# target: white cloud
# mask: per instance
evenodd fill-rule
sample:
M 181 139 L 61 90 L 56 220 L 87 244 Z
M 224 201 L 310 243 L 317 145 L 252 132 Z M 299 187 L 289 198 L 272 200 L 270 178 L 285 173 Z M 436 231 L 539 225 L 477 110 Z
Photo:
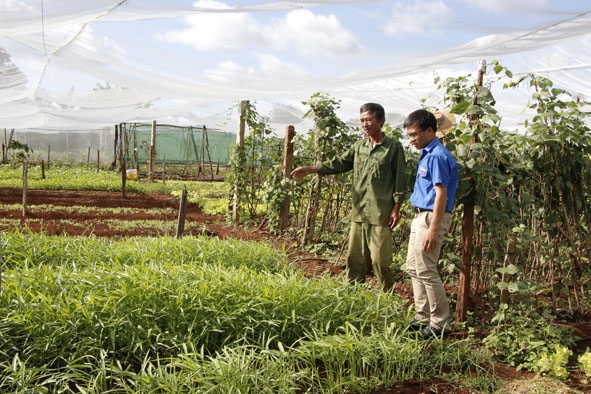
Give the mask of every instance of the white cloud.
M 474 0 L 462 0 L 460 1 L 472 8 L 479 9 L 496 13 L 501 13 L 509 11 L 522 10 L 533 10 L 543 8 L 548 4 L 548 0 L 496 0 L 492 1 Z
M 275 56 L 268 54 L 253 54 L 256 66 L 244 67 L 231 61 L 222 62 L 215 68 L 206 70 L 205 73 L 211 80 L 224 83 L 235 83 L 247 80 L 269 80 L 276 79 L 283 80 L 290 77 L 306 75 L 306 71 L 292 63 L 282 61 Z
M 317 15 L 308 10 L 297 10 L 288 13 L 285 18 L 265 28 L 265 36 L 274 47 L 287 50 L 294 49 L 300 54 L 307 55 L 311 55 L 315 53 L 321 53 L 325 54 L 332 53 L 341 54 L 358 52 L 359 48 L 354 35 L 343 27 L 337 17 L 333 15 Z
M 412 4 L 408 4 L 398 1 L 393 5 L 392 14 L 389 22 L 384 28 L 384 33 L 388 35 L 394 35 L 398 33 L 424 33 L 435 27 L 445 23 L 449 19 L 450 13 L 450 9 L 446 6 L 442 0 L 432 1 L 417 0 Z
M 268 54 L 255 54 L 258 64 L 259 68 L 263 75 L 273 77 L 302 76 L 306 74 L 305 70 L 292 63 L 286 62 L 281 60 L 275 56 Z
M 225 61 L 227 62 L 220 63 L 217 68 L 205 70 L 205 74 L 212 80 L 218 82 L 225 83 L 232 82 L 236 82 L 254 73 L 254 70 L 243 67 L 235 63 L 230 61 Z
M 308 10 L 295 10 L 287 13 L 281 18 L 276 18 L 266 23 L 260 22 L 249 13 L 231 12 L 221 12 L 201 13 L 185 18 L 188 28 L 181 30 L 173 30 L 160 37 L 163 41 L 178 42 L 194 47 L 194 49 L 212 51 L 246 49 L 256 47 L 265 50 L 271 48 L 301 55 L 311 55 L 316 53 L 329 54 L 355 53 L 360 49 L 353 34 L 342 26 L 337 17 L 333 15 L 317 15 Z M 194 3 L 196 7 L 225 10 L 231 11 L 231 7 L 223 3 L 209 0 L 204 0 Z
M 256 42 L 262 39 L 257 23 L 250 14 L 244 13 L 229 12 L 227 13 L 206 12 L 189 16 L 185 18 L 186 23 L 189 25 L 187 29 L 170 31 L 160 38 L 166 41 L 182 43 L 194 47 L 195 49 L 209 51 L 230 50 L 239 49 L 249 42 Z M 195 3 L 195 7 L 224 10 L 229 10 L 232 8 L 225 4 L 216 1 L 204 0 Z

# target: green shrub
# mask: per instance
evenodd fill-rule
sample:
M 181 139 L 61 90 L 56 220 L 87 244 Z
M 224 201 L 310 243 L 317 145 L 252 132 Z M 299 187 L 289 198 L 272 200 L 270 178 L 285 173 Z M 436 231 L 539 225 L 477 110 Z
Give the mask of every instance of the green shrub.
M 548 363 L 539 361 L 539 360 L 550 355 L 557 346 L 570 347 L 575 343 L 572 334 L 572 329 L 558 326 L 551 324 L 548 316 L 542 316 L 526 304 L 513 305 L 510 309 L 507 304 L 502 304 L 499 310 L 493 319 L 497 324 L 491 328 L 490 334 L 483 341 L 485 346 L 497 360 L 520 369 L 546 371 L 544 366 Z

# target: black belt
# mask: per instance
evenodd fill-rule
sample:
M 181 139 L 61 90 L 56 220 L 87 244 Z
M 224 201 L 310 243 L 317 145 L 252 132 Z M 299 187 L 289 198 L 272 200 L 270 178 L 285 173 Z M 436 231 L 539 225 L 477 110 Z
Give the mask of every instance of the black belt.
M 417 213 L 429 212 L 433 212 L 434 211 L 430 209 L 416 208 L 415 208 Z M 445 211 L 445 213 L 451 213 L 451 211 Z

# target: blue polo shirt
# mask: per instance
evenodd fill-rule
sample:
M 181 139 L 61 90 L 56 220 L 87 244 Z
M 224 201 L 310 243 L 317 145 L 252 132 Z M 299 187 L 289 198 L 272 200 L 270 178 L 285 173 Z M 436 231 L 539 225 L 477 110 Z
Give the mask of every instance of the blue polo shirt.
M 433 210 L 436 195 L 434 187 L 438 183 L 447 188 L 447 197 L 445 211 L 450 212 L 453 210 L 458 181 L 458 168 L 454 158 L 444 145 L 440 141 L 437 137 L 424 148 L 423 148 L 417 168 L 417 173 L 413 192 L 410 198 L 410 203 L 415 207 L 429 210 Z

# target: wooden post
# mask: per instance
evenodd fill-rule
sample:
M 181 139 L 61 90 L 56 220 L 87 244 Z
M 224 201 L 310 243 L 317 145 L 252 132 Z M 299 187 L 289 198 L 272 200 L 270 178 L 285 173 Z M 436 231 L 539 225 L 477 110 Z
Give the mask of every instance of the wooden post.
M 87 164 L 91 163 L 90 162 L 90 156 L 91 148 L 89 145 L 87 153 Z
M 131 128 L 133 135 L 133 146 L 134 168 L 138 170 L 138 175 L 139 173 L 139 164 L 138 151 L 137 134 L 137 130 L 135 122 Z
M 101 150 L 97 149 L 97 173 L 101 172 L 100 171 L 100 151 Z
M 113 161 L 111 165 L 111 170 L 114 170 L 116 167 L 117 160 L 119 148 L 119 142 L 118 144 L 119 134 L 119 125 L 116 124 L 115 127 L 114 147 L 113 157 Z
M 207 131 L 205 126 L 203 126 L 203 131 L 205 135 L 205 150 L 207 153 L 208 158 L 210 167 L 211 175 L 211 179 L 213 182 L 214 178 L 214 174 L 212 160 L 211 155 L 209 149 L 209 143 L 208 138 Z
M 185 218 L 186 214 L 187 198 L 187 190 L 185 185 L 181 195 L 181 197 L 178 218 L 177 227 L 176 238 L 182 238 L 184 230 Z
M 237 135 L 237 144 L 235 154 L 237 158 L 235 165 L 239 167 L 234 172 L 239 174 L 243 170 L 244 162 L 244 145 L 246 122 L 245 124 L 246 112 L 249 101 L 241 101 L 240 108 L 240 118 L 239 131 Z M 233 213 L 232 217 L 233 221 L 239 221 L 240 197 L 240 191 L 238 186 L 239 180 L 236 180 L 234 185 L 233 206 Z
M 151 140 L 149 149 L 148 154 L 148 177 L 151 182 L 153 179 L 155 162 L 156 150 L 156 132 L 157 124 L 155 119 L 152 123 L 151 136 Z
M 464 205 L 464 210 L 462 220 L 462 264 L 460 272 L 455 318 L 455 323 L 461 323 L 466 321 L 470 293 L 473 247 L 474 218 L 475 198 L 475 181 L 471 178 L 469 179 L 471 190 Z M 479 69 L 477 83 L 478 88 L 482 86 L 486 63 L 483 61 L 479 63 Z M 472 115 L 470 118 L 470 124 L 472 124 L 478 119 L 478 115 Z M 473 134 L 472 143 L 477 142 L 478 136 L 476 132 Z M 473 103 L 477 104 L 475 96 Z
M 5 139 L 5 143 L 3 147 L 3 162 L 7 162 L 8 160 L 8 150 L 11 143 L 14 137 L 15 129 L 11 129 L 10 135 L 7 140 L 6 127 L 4 130 Z
M 119 138 L 119 142 L 120 142 L 119 146 L 120 164 L 120 168 L 122 180 L 122 195 L 125 199 L 126 195 L 126 179 L 127 175 L 126 170 L 126 162 L 124 158 L 123 151 L 123 138 Z
M 42 179 L 46 179 L 45 172 L 45 164 L 44 160 L 42 160 L 41 165 L 42 175 Z
M 286 135 L 284 143 L 283 172 L 283 178 L 291 178 L 290 174 L 292 170 L 294 157 L 293 156 L 293 139 L 295 135 L 295 129 L 293 125 L 291 125 L 286 127 Z M 283 231 L 288 227 L 289 223 L 290 197 L 286 196 L 282 203 L 280 214 L 280 230 Z
M 205 149 L 206 133 L 206 129 L 204 125 L 202 128 L 202 135 L 201 144 L 200 151 L 201 149 L 200 155 L 199 170 L 198 175 L 199 179 L 204 179 L 205 159 Z
M 27 160 L 23 161 L 23 188 L 22 209 L 22 214 L 23 218 L 26 217 L 27 211 L 27 199 L 28 177 L 28 165 Z

